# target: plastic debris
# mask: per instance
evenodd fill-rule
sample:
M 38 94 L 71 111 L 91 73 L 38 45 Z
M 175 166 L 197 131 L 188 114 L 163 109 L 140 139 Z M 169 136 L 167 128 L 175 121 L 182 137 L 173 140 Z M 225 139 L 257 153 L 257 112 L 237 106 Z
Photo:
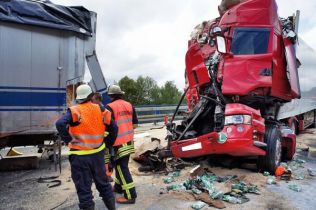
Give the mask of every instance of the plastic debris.
M 175 170 L 177 171 L 171 172 L 167 175 L 169 176 L 172 177 L 179 177 L 180 175 L 180 170 Z
M 294 179 L 299 180 L 303 180 L 305 177 L 305 175 L 301 173 L 297 174 L 295 174 L 293 175 Z
M 175 181 L 173 177 L 166 177 L 168 178 L 164 178 L 163 180 L 165 184 L 167 184 L 171 183 Z
M 228 195 L 224 195 L 223 198 L 223 200 L 229 202 L 230 203 L 237 204 L 241 204 L 241 200 L 233 196 Z
M 266 182 L 266 183 L 270 185 L 275 184 L 276 184 L 276 180 L 274 176 L 268 176 L 268 178 Z
M 234 196 L 228 195 L 224 195 L 223 198 L 224 201 L 235 204 L 240 204 L 250 201 L 248 200 L 250 199 L 245 196 L 236 197 Z
M 234 184 L 232 186 L 232 190 L 236 189 L 241 191 L 243 193 L 249 193 L 260 194 L 258 187 L 254 185 L 247 185 L 247 184 L 243 182 L 238 182 L 240 183 Z
M 168 184 L 175 181 L 175 177 L 179 177 L 180 175 L 180 170 L 175 170 L 177 171 L 170 172 L 168 175 L 168 177 L 163 179 L 164 183 Z
M 280 176 L 284 174 L 286 172 L 286 168 L 283 166 L 279 166 L 276 168 L 275 175 L 276 176 Z
M 215 190 L 211 193 L 210 197 L 213 199 L 222 199 L 222 198 L 224 194 L 222 191 L 219 190 Z
M 232 175 L 220 177 L 209 171 L 203 170 L 202 171 L 200 167 L 191 172 L 203 175 L 200 176 L 192 177 L 186 180 L 181 184 L 176 184 L 167 186 L 167 190 L 187 191 L 191 191 L 197 200 L 201 200 L 208 204 L 215 206 L 219 206 L 224 209 L 225 205 L 221 201 L 226 201 L 232 203 L 244 203 L 250 200 L 243 194 L 249 193 L 260 194 L 259 190 L 257 186 L 238 181 L 236 178 L 239 178 L 235 175 Z M 169 173 L 168 177 L 172 178 L 177 175 Z M 233 183 L 224 183 L 228 180 L 234 180 Z M 275 177 L 272 176 L 274 180 L 275 182 Z
M 297 192 L 301 192 L 302 190 L 303 189 L 299 186 L 295 184 L 291 184 L 293 185 L 289 185 L 288 188 L 292 190 Z
M 306 161 L 301 159 L 297 159 L 293 160 L 300 164 L 306 163 Z
M 168 192 L 170 190 L 177 190 L 181 191 L 182 190 L 186 190 L 186 187 L 182 184 L 177 184 L 168 186 L 167 187 Z
M 311 168 L 308 168 L 307 170 L 310 176 L 316 176 L 316 170 Z
M 202 192 L 202 191 L 196 188 L 193 188 L 192 191 L 194 194 L 201 194 Z
M 198 195 L 194 195 L 194 197 L 198 200 L 200 200 L 206 203 L 210 206 L 213 206 L 220 209 L 226 208 L 226 207 L 223 201 L 221 200 L 215 200 L 209 197 L 208 193 L 204 193 L 206 192 L 202 193 Z
M 264 171 L 263 174 L 265 176 L 269 176 L 271 174 L 267 171 Z
M 192 209 L 198 210 L 203 208 L 203 207 L 207 204 L 201 201 L 198 201 L 196 202 L 191 205 Z

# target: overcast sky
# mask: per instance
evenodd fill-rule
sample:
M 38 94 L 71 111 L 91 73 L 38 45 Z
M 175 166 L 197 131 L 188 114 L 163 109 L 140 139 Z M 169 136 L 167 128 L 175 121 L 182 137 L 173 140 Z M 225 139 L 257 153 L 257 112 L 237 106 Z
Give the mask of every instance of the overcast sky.
M 149 76 L 153 78 L 161 85 L 166 81 L 173 80 L 179 88 L 184 88 L 184 73 L 185 63 L 184 58 L 190 33 L 195 26 L 205 20 L 209 20 L 218 17 L 217 7 L 222 0 L 122 0 L 50 0 L 54 3 L 69 6 L 76 6 L 81 5 L 85 7 L 89 10 L 97 12 L 98 16 L 97 33 L 97 54 L 107 81 L 112 84 L 114 80 L 118 81 L 122 77 L 126 75 L 133 78 L 140 76 Z M 301 11 L 299 31 L 299 36 L 311 47 L 316 49 L 316 0 L 303 0 L 298 2 L 297 0 L 277 0 L 278 7 L 280 16 L 285 17 L 293 14 L 297 8 Z M 305 85 L 307 89 L 311 85 Z M 312 83 L 316 83 L 315 79 Z

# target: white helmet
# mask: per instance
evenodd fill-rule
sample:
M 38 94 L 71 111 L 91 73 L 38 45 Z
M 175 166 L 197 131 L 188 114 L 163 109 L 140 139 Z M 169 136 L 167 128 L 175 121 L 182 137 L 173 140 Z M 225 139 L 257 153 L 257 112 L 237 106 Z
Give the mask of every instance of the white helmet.
M 108 95 L 124 95 L 125 93 L 125 92 L 121 90 L 121 88 L 117 85 L 110 85 L 108 89 Z
M 90 86 L 86 84 L 85 84 L 78 86 L 76 90 L 76 100 L 80 100 L 85 99 L 92 93 L 92 90 Z

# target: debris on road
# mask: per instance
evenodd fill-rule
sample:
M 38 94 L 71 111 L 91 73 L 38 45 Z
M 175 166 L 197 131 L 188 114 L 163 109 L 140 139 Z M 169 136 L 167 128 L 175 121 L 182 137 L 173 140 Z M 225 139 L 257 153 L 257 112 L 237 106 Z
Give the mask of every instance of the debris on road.
M 271 174 L 267 171 L 264 171 L 263 174 L 265 176 L 269 176 Z
M 286 171 L 285 167 L 283 166 L 278 166 L 275 172 L 275 176 L 279 176 L 283 175 Z
M 223 198 L 224 201 L 235 204 L 241 204 L 249 201 L 249 198 L 248 198 L 244 196 L 237 197 L 229 195 L 224 195 Z
M 175 181 L 175 177 L 179 177 L 180 175 L 180 170 L 175 170 L 177 171 L 171 172 L 169 173 L 167 178 L 164 178 L 163 180 L 165 184 L 167 184 L 171 183 Z
M 302 190 L 303 189 L 299 186 L 295 184 L 292 184 L 287 187 L 292 190 L 297 192 L 301 192 Z
M 196 202 L 191 205 L 192 209 L 198 210 L 203 208 L 206 204 L 205 203 L 201 201 L 198 201 Z
M 183 169 L 188 166 L 192 166 L 194 164 L 192 163 L 183 161 L 182 159 L 174 158 L 161 158 L 158 154 L 162 151 L 164 151 L 164 147 L 161 144 L 161 140 L 157 138 L 151 138 L 151 141 L 144 142 L 137 147 L 135 153 L 132 158 L 137 162 L 141 164 L 141 166 L 137 169 L 141 172 L 146 172 L 173 171 L 177 171 Z M 172 182 L 172 178 L 170 178 L 167 182 L 171 183 Z
M 311 168 L 308 168 L 307 171 L 310 176 L 316 176 L 316 170 Z
M 255 185 L 247 183 L 238 179 L 238 175 L 233 175 L 219 176 L 215 174 L 208 168 L 204 168 L 199 165 L 190 171 L 190 178 L 179 184 L 175 184 L 167 186 L 167 190 L 170 191 L 176 190 L 177 191 L 184 191 L 193 194 L 196 200 L 200 200 L 208 204 L 217 208 L 225 208 L 225 204 L 222 202 L 225 201 L 230 203 L 239 204 L 244 203 L 250 200 L 244 195 L 248 193 L 260 194 L 259 188 Z M 167 179 L 163 179 L 165 183 L 176 175 L 180 175 L 179 173 L 173 174 L 169 173 Z
M 217 200 L 210 198 L 208 193 L 205 192 L 197 195 L 195 194 L 194 196 L 196 200 L 200 200 L 206 203 L 210 206 L 212 206 L 216 208 L 221 209 L 226 208 L 226 207 L 223 201 L 221 200 Z
M 151 138 L 151 141 L 142 143 L 137 149 L 133 157 L 133 161 L 134 160 L 142 165 L 137 169 L 141 172 L 160 171 L 166 168 L 166 165 L 164 161 L 158 157 L 158 151 L 163 148 L 162 147 L 160 143 L 160 139 L 155 138 Z
M 293 178 L 297 180 L 303 180 L 305 177 L 306 176 L 302 173 L 295 173 L 294 175 L 293 173 Z
M 276 180 L 275 176 L 268 176 L 268 178 L 266 182 L 266 183 L 270 185 L 275 184 L 276 184 Z

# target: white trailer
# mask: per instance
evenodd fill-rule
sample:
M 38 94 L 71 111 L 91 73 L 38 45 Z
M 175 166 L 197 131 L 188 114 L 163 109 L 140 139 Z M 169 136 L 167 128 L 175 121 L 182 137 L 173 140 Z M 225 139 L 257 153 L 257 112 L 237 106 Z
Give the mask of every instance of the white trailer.
M 92 77 L 91 85 L 95 91 L 106 94 L 106 83 L 96 56 L 95 48 L 96 34 L 96 13 L 89 11 L 82 7 L 67 7 L 41 2 L 12 0 L 0 2 L 0 58 L 0 148 L 5 146 L 30 145 L 42 144 L 44 140 L 52 139 L 56 132 L 55 122 L 64 112 L 73 99 L 75 87 L 83 81 L 86 66 L 88 66 Z
M 307 45 L 304 41 L 300 39 L 299 42 L 300 43 L 297 47 L 297 55 L 299 59 L 302 64 L 298 70 L 301 89 L 302 95 L 301 99 L 296 99 L 284 104 L 280 109 L 278 115 L 278 119 L 281 120 L 290 126 L 294 132 L 298 134 L 298 133 L 306 128 L 311 126 L 315 127 L 316 125 L 316 69 L 315 70 L 316 62 L 316 51 Z

